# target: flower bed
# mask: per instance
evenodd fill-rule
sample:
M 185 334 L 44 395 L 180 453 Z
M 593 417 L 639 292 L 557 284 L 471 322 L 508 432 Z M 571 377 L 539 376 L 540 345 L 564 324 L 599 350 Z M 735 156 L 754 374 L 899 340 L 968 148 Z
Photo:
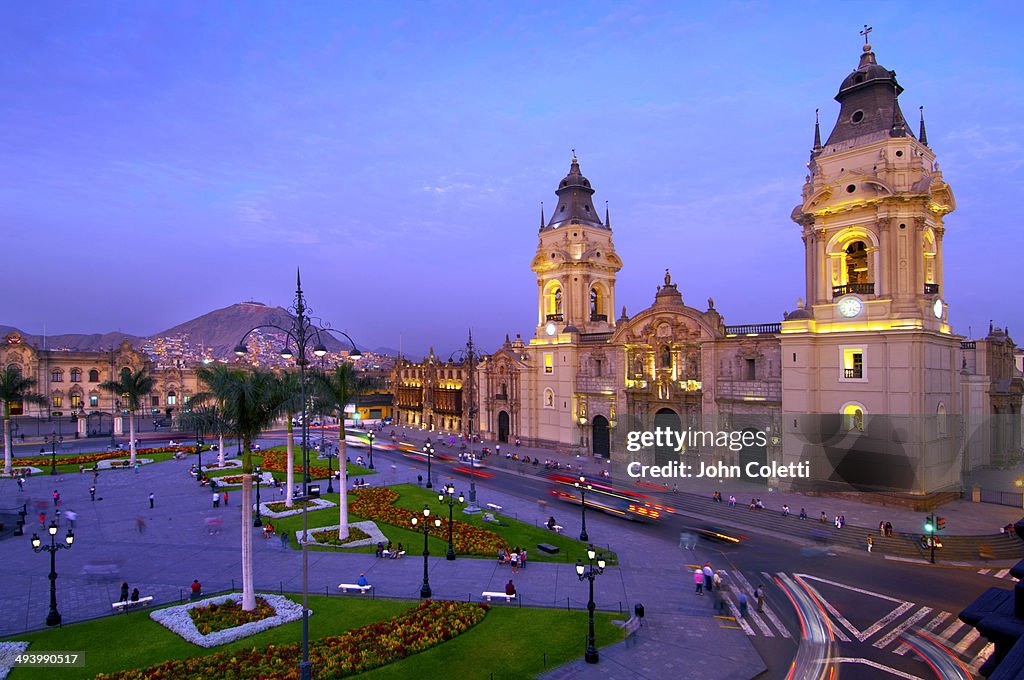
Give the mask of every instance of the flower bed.
M 191 643 L 207 648 L 225 644 L 301 618 L 303 608 L 289 599 L 279 595 L 260 594 L 257 598 L 257 603 L 261 598 L 273 609 L 274 615 L 233 627 L 212 632 L 205 635 L 198 630 L 189 610 L 216 604 L 219 605 L 229 601 L 241 602 L 241 594 L 233 594 L 204 600 L 158 610 L 151 613 L 149 617 Z M 160 676 L 134 675 L 124 677 L 198 677 L 190 674 L 176 676 L 172 674 Z M 223 677 L 224 673 L 217 673 L 206 677 Z
M 29 466 L 27 467 L 23 467 L 13 468 L 10 474 L 11 479 L 23 476 L 27 477 L 32 475 L 41 473 L 43 469 Z
M 398 493 L 388 488 L 379 487 L 375 488 L 357 490 L 350 493 L 349 509 L 353 514 L 403 528 L 411 528 L 410 519 L 414 513 L 407 509 L 395 507 L 394 503 L 399 497 Z M 490 531 L 455 519 L 453 523 L 453 542 L 456 552 L 491 557 L 505 546 L 505 541 L 499 536 Z
M 314 543 L 338 546 L 344 546 L 352 542 L 366 540 L 370 539 L 370 535 L 357 527 L 349 527 L 349 537 L 339 540 L 337 536 L 337 529 L 332 531 L 328 530 L 310 532 Z
M 121 459 L 117 460 L 113 460 L 99 461 L 96 465 L 96 469 L 102 470 L 107 469 L 131 469 L 132 465 L 130 459 Z M 152 464 L 153 460 L 152 459 L 136 457 L 136 462 L 140 465 Z
M 121 450 L 57 457 L 57 463 L 61 465 L 71 464 L 73 465 L 93 463 L 103 460 L 121 458 L 130 453 L 127 449 Z M 158 453 L 193 452 L 191 447 L 161 447 L 142 449 L 136 449 L 136 455 L 150 455 Z M 37 462 L 39 458 L 18 458 L 13 460 L 13 466 L 29 466 Z
M 283 473 L 287 471 L 287 456 L 286 452 L 275 450 L 268 450 L 262 453 L 263 458 L 260 464 L 263 470 Z M 333 469 L 329 470 L 328 467 L 315 465 L 311 462 L 309 466 L 309 473 L 311 477 L 315 479 L 325 479 L 331 476 L 332 474 L 337 475 L 337 469 Z M 302 464 L 293 465 L 293 471 L 298 474 L 303 474 L 304 470 Z M 301 452 L 297 452 L 295 460 L 301 460 Z
M 22 654 L 29 648 L 30 642 L 0 642 L 0 680 L 4 680 L 15 665 L 15 660 L 17 656 Z
M 241 486 L 243 482 L 243 475 L 239 474 L 237 475 L 227 475 L 211 478 L 216 480 L 218 487 L 229 486 Z M 261 472 L 260 479 L 261 485 L 268 486 L 273 483 L 273 478 L 271 474 L 266 472 Z M 253 482 L 255 484 L 255 473 L 252 474 Z
M 239 601 L 229 600 L 223 603 L 214 603 L 190 609 L 189 613 L 192 620 L 200 634 L 204 635 L 258 621 L 274 615 L 275 611 L 263 597 L 256 597 L 257 609 L 250 611 L 243 610 Z
M 309 529 L 309 545 L 314 545 L 326 547 L 341 547 L 347 549 L 374 545 L 379 542 L 385 543 L 389 540 L 373 521 L 364 521 L 349 524 L 350 531 L 357 530 L 363 533 L 364 537 L 357 539 L 348 538 L 343 545 L 338 544 L 336 540 L 338 530 L 340 525 L 317 527 Z M 297 545 L 303 544 L 301 538 L 302 534 L 301 530 L 294 533 Z M 327 542 L 317 539 L 318 535 L 325 536 L 335 541 Z
M 271 503 L 261 503 L 260 509 L 262 514 L 268 517 L 274 518 L 278 518 L 301 514 L 303 510 L 303 503 L 295 503 L 292 508 L 288 509 L 283 501 L 276 501 Z M 320 510 L 333 507 L 337 507 L 335 503 L 321 499 L 312 499 L 305 502 L 305 506 L 310 511 Z M 280 510 L 271 510 L 270 507 L 283 508 Z
M 378 622 L 337 635 L 309 641 L 309 657 L 319 677 L 338 678 L 353 676 L 400 660 L 452 639 L 484 620 L 488 605 L 457 602 L 425 600 L 416 607 L 385 622 Z M 215 678 L 226 677 L 283 680 L 297 677 L 294 661 L 300 654 L 300 643 L 292 643 L 216 653 L 206 656 L 172 660 L 146 668 L 96 675 L 99 680 L 161 680 L 175 678 Z

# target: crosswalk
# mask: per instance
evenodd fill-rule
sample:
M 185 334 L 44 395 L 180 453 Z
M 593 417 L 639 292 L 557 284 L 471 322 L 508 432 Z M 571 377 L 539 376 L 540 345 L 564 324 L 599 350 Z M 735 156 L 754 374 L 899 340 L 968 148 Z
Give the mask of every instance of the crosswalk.
M 724 596 L 729 612 L 736 620 L 736 625 L 748 636 L 791 639 L 799 636 L 799 629 L 789 630 L 782 620 L 781 611 L 789 618 L 793 616 L 786 596 L 782 595 L 776 584 L 776 578 L 792 578 L 812 590 L 831 620 L 833 632 L 839 643 L 862 643 L 903 657 L 912 650 L 903 641 L 904 634 L 912 630 L 922 630 L 939 640 L 959 657 L 972 673 L 976 673 L 995 648 L 978 634 L 976 630 L 959 621 L 956 613 L 937 610 L 931 607 L 901 600 L 804 574 L 795 574 L 759 572 L 749 578 L 738 570 L 722 570 L 723 583 L 728 586 Z M 863 629 L 859 629 L 822 595 L 820 583 L 841 587 L 888 602 L 892 607 L 885 615 Z M 762 612 L 757 612 L 756 601 L 752 596 L 755 581 L 765 585 L 768 593 Z M 745 616 L 741 616 L 737 599 L 739 591 L 747 594 L 749 605 Z M 979 570 L 996 577 L 997 570 Z
M 1010 569 L 980 569 L 976 571 L 980 575 L 986 575 L 994 578 L 1011 581 L 1016 581 L 1017 579 L 1010 574 Z

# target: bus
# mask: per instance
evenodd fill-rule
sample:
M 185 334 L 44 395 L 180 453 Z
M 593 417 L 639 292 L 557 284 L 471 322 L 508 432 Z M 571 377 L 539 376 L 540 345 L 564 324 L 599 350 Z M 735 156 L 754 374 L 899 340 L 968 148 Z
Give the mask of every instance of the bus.
M 586 484 L 591 487 L 586 492 L 586 506 L 614 516 L 622 517 L 633 521 L 654 522 L 661 520 L 666 513 L 674 513 L 675 509 L 655 503 L 647 496 L 615 486 L 610 482 L 587 479 Z M 552 486 L 549 493 L 556 499 L 577 505 L 581 504 L 581 490 L 574 485 L 581 479 L 576 476 L 555 473 L 547 476 Z

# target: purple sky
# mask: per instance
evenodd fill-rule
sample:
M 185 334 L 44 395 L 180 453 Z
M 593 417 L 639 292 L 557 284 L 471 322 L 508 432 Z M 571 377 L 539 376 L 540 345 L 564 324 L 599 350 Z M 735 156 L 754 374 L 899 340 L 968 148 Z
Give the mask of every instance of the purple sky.
M 1024 338 L 1024 307 L 1018 298 L 1024 230 L 1021 226 L 1024 49 L 1019 36 L 1024 10 L 1012 3 L 941 3 L 924 8 L 898 3 L 651 3 L 59 2 L 0 3 L 0 231 L 6 282 L 0 321 L 37 333 L 122 331 L 146 335 L 238 301 L 290 304 L 297 265 L 315 312 L 365 345 L 451 352 L 471 325 L 485 353 L 509 332 L 532 335 L 537 289 L 529 264 L 536 247 L 540 201 L 550 210 L 574 146 L 600 209 L 609 200 L 617 249 L 624 261 L 616 296 L 634 314 L 649 305 L 668 266 L 688 302 L 702 309 L 711 295 L 728 323 L 777 322 L 803 292 L 800 229 L 788 219 L 805 177 L 815 108 L 821 108 L 824 136 L 835 121 L 838 84 L 857 65 L 865 22 L 880 63 L 898 73 L 903 111 L 916 127 L 918 105 L 925 105 L 929 139 L 959 204 L 946 221 L 944 294 L 956 332 L 982 334 L 990 318 Z

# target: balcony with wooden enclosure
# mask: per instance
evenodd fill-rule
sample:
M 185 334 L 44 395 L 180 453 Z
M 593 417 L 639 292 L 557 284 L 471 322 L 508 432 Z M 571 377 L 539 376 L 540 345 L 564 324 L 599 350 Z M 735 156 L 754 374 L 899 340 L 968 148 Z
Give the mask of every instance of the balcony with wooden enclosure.
M 838 298 L 849 294 L 868 295 L 874 295 L 874 282 L 868 282 L 866 283 L 850 283 L 832 287 L 832 298 Z

